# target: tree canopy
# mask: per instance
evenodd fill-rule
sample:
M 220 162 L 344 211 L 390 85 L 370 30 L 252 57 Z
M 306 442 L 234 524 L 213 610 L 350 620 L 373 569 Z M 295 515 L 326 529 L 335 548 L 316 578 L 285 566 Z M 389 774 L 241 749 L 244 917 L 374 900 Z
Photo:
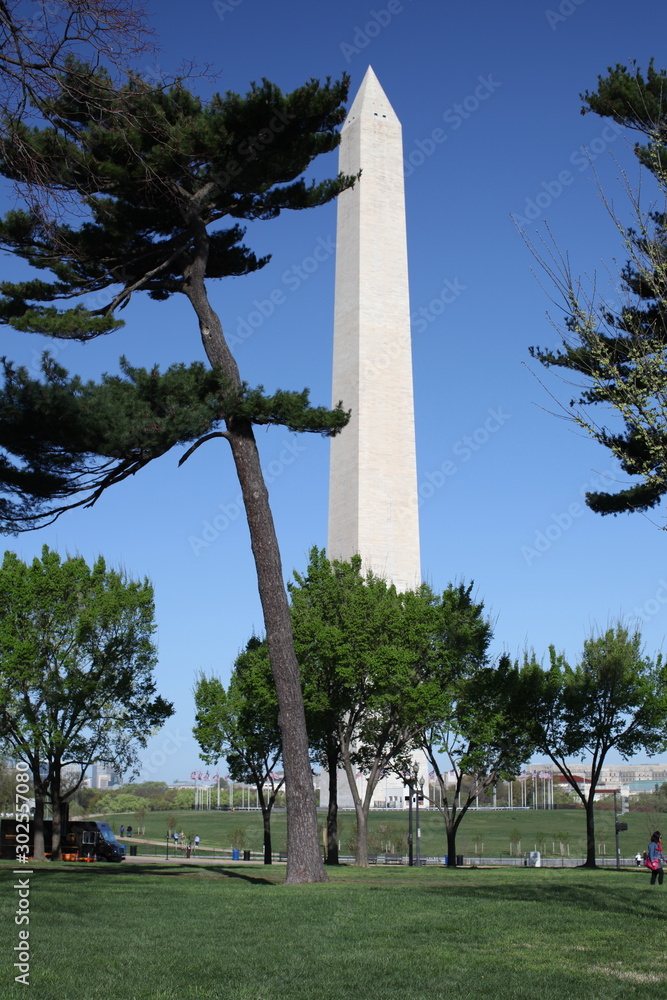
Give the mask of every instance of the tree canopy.
M 503 778 L 512 778 L 529 758 L 534 745 L 527 716 L 522 680 L 517 667 L 505 656 L 501 656 L 497 664 L 491 664 L 488 651 L 493 635 L 492 624 L 484 612 L 484 603 L 473 598 L 473 583 L 448 588 L 443 595 L 439 645 L 443 668 L 437 704 L 433 705 L 432 720 L 420 735 L 419 744 L 426 754 L 440 794 L 432 804 L 441 812 L 446 826 L 448 867 L 456 867 L 456 838 L 459 827 L 468 809 L 480 794 Z M 443 767 L 443 756 L 454 779 L 453 784 Z M 464 779 L 467 779 L 467 792 L 463 798 Z
M 234 219 L 273 219 L 283 211 L 324 204 L 350 183 L 347 179 L 307 183 L 301 174 L 315 157 L 335 146 L 347 81 L 321 86 L 314 80 L 287 96 L 266 80 L 243 98 L 235 94 L 217 95 L 207 104 L 178 84 L 166 93 L 134 77 L 113 95 L 132 113 L 132 129 L 104 97 L 113 86 L 103 70 L 74 65 L 62 80 L 62 90 L 49 104 L 50 117 L 60 123 L 30 130 L 20 122 L 11 124 L 0 162 L 0 172 L 11 179 L 20 178 L 22 147 L 48 172 L 42 185 L 77 197 L 84 216 L 52 223 L 35 206 L 10 211 L 0 223 L 0 244 L 39 272 L 51 271 L 53 278 L 0 283 L 0 321 L 22 331 L 84 342 L 123 326 L 116 313 L 139 290 L 160 301 L 179 291 L 194 302 L 211 369 L 198 362 L 161 371 L 136 369 L 123 359 L 120 374 L 85 383 L 45 356 L 40 380 L 4 361 L 5 386 L 0 396 L 0 486 L 3 492 L 0 515 L 8 528 L 21 530 L 50 519 L 70 506 L 94 502 L 103 490 L 179 444 L 198 446 L 232 420 L 286 425 L 290 430 L 335 433 L 347 422 L 344 411 L 309 406 L 307 390 L 266 393 L 241 381 L 224 339 L 213 337 L 213 319 L 198 279 L 248 274 L 268 264 L 269 257 L 258 258 L 243 243 L 244 230 Z M 77 297 L 113 288 L 112 302 L 93 311 L 76 302 Z M 87 74 L 85 93 L 80 89 L 80 75 Z
M 122 774 L 138 765 L 138 752 L 174 710 L 157 692 L 152 672 L 156 662 L 153 590 L 148 580 L 138 583 L 107 567 L 101 556 L 90 568 L 80 556 L 63 559 L 45 546 L 41 556 L 28 565 L 8 551 L 0 568 L 0 746 L 14 758 L 25 761 L 33 772 L 38 822 L 48 795 L 57 832 L 61 802 L 74 794 L 91 763 L 104 762 Z M 63 773 L 69 764 L 78 767 L 77 779 L 64 786 Z
M 326 766 L 330 784 L 328 831 L 330 864 L 338 855 L 330 844 L 335 836 L 336 770 L 342 762 L 354 802 L 357 824 L 357 865 L 367 865 L 367 822 L 374 791 L 384 771 L 405 763 L 416 735 L 426 722 L 433 693 L 428 674 L 428 652 L 432 633 L 429 624 L 436 599 L 427 586 L 413 593 L 398 594 L 394 586 L 370 572 L 363 574 L 361 557 L 329 561 L 323 551 L 313 547 L 306 575 L 294 574 L 296 581 L 289 585 L 296 653 L 301 667 L 307 710 L 316 758 Z M 362 796 L 356 782 L 357 771 L 365 776 L 366 786 Z
M 609 752 L 614 749 L 625 761 L 640 752 L 655 754 L 667 747 L 667 672 L 660 656 L 651 659 L 643 652 L 641 635 L 619 624 L 585 641 L 580 661 L 573 668 L 553 646 L 549 649 L 549 667 L 543 668 L 533 659 L 524 666 L 523 674 L 525 703 L 532 721 L 530 731 L 536 747 L 553 761 L 580 799 L 586 811 L 587 841 L 586 867 L 595 867 L 596 852 L 593 802 L 602 767 Z M 576 761 L 591 760 L 589 781 L 582 783 L 578 775 Z

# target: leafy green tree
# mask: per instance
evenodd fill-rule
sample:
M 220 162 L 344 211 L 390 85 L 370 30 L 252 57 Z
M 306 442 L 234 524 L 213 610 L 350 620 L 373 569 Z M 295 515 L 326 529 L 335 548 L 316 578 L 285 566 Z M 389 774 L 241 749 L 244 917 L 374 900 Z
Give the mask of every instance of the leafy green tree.
M 44 546 L 40 557 L 25 565 L 13 552 L 6 552 L 0 570 L 0 746 L 14 758 L 25 761 L 32 771 L 35 789 L 36 855 L 43 852 L 42 825 L 47 795 L 53 813 L 53 857 L 59 856 L 60 806 L 75 793 L 91 763 L 103 761 L 121 773 L 139 765 L 138 752 L 174 710 L 156 691 L 153 674 L 157 654 L 151 638 L 155 628 L 153 592 L 149 581 L 135 582 L 108 568 L 101 556 L 90 569 L 81 557 L 62 558 Z M 71 763 L 80 769 L 78 779 L 66 785 L 63 770 Z
M 582 377 L 583 394 L 571 401 L 569 413 L 576 424 L 613 453 L 629 478 L 627 486 L 615 492 L 587 493 L 587 505 L 602 515 L 647 510 L 658 505 L 667 492 L 667 212 L 643 207 L 638 194 L 626 184 L 633 220 L 632 229 L 624 226 L 607 200 L 607 206 L 618 231 L 622 233 L 629 260 L 620 273 L 614 291 L 620 303 L 609 305 L 597 282 L 589 283 L 572 275 L 566 255 L 544 243 L 547 249 L 531 248 L 552 281 L 566 314 L 561 350 L 532 348 L 530 353 L 546 367 L 565 370 L 568 383 L 572 384 L 572 372 Z M 661 199 L 667 194 L 667 73 L 656 70 L 651 60 L 646 75 L 619 64 L 598 80 L 597 92 L 583 94 L 583 113 L 592 112 L 640 133 L 645 141 L 634 146 L 640 163 L 654 179 Z M 611 416 L 611 427 L 604 422 Z
M 84 785 L 80 785 L 69 800 L 71 818 L 75 818 L 77 814 L 84 815 L 96 811 L 95 806 L 102 796 L 100 790 L 88 787 Z
M 136 822 L 136 835 L 140 836 L 145 834 L 145 828 L 146 808 L 144 804 L 143 804 L 137 808 L 134 813 L 134 818 Z
M 433 656 L 438 627 L 439 601 L 427 586 L 403 594 L 371 573 L 363 575 L 360 557 L 330 562 L 323 552 L 314 548 L 306 575 L 295 574 L 295 583 L 290 585 L 295 648 L 301 665 L 314 755 L 328 769 L 330 782 L 338 760 L 342 762 L 354 802 L 357 824 L 357 865 L 367 865 L 368 814 L 378 782 L 386 770 L 402 771 L 408 766 L 410 754 L 422 729 L 433 720 L 433 708 L 440 690 L 442 661 Z M 335 799 L 330 800 L 328 815 L 328 853 L 336 860 Z M 358 771 L 366 777 L 366 788 L 362 798 L 355 781 Z
M 482 606 L 473 603 L 468 592 L 459 590 L 457 596 L 461 603 L 459 612 L 468 610 L 470 625 L 466 650 L 459 646 L 459 654 L 464 653 L 458 665 L 453 665 L 449 688 L 443 696 L 442 720 L 425 731 L 422 744 L 431 765 L 440 794 L 431 801 L 443 816 L 446 825 L 448 866 L 456 867 L 456 838 L 461 822 L 474 801 L 501 780 L 512 780 L 534 750 L 530 719 L 527 715 L 523 678 L 518 668 L 503 655 L 495 668 L 487 664 L 487 650 L 490 634 L 481 617 Z M 448 762 L 454 781 L 450 783 L 441 763 L 443 753 Z
M 144 806 L 144 800 L 140 797 L 130 792 L 123 791 L 119 792 L 106 793 L 99 801 L 98 805 L 101 812 L 108 813 L 125 813 L 132 812 Z
M 659 655 L 653 660 L 643 653 L 641 636 L 618 624 L 601 635 L 585 640 L 580 662 L 574 668 L 551 646 L 549 652 L 549 667 L 544 669 L 533 660 L 525 663 L 523 671 L 525 705 L 533 721 L 531 734 L 537 748 L 549 757 L 575 792 L 585 809 L 587 846 L 585 867 L 596 867 L 594 797 L 608 752 L 615 750 L 624 761 L 641 752 L 651 754 L 661 752 L 667 745 L 667 671 Z M 575 761 L 590 758 L 590 779 L 584 786 L 578 779 Z
M 278 720 L 278 703 L 272 677 L 266 642 L 254 637 L 249 640 L 245 651 L 237 657 L 227 692 L 219 678 L 200 675 L 195 686 L 196 723 L 193 732 L 200 746 L 202 759 L 209 764 L 215 764 L 224 756 L 227 761 L 233 781 L 254 784 L 263 818 L 264 838 L 264 864 L 272 864 L 271 813 L 285 776 L 277 777 L 275 770 L 281 755 L 281 741 Z
M 194 809 L 194 790 L 191 788 L 183 788 L 178 790 L 174 796 L 173 803 L 176 808 L 181 809 Z
M 350 710 L 352 703 L 352 690 L 341 675 L 349 662 L 353 639 L 347 632 L 350 605 L 356 588 L 362 587 L 361 561 L 357 556 L 349 562 L 329 562 L 324 551 L 313 547 L 310 552 L 310 559 L 306 575 L 294 574 L 295 582 L 288 583 L 296 654 L 300 665 L 306 710 L 309 740 L 313 760 L 326 770 L 329 782 L 326 835 L 326 864 L 337 865 L 339 860 L 338 798 L 338 775 L 341 764 L 341 744 L 339 722 Z
M 13 813 L 16 805 L 16 772 L 14 763 L 10 759 L 0 760 L 0 814 L 5 813 Z
M 275 219 L 284 210 L 298 210 L 325 204 L 354 182 L 349 176 L 309 183 L 302 175 L 314 160 L 337 146 L 349 79 L 321 84 L 313 79 L 286 96 L 268 80 L 254 86 L 245 97 L 231 93 L 204 102 L 180 84 L 169 89 L 155 88 L 135 77 L 116 89 L 105 70 L 71 62 L 60 77 L 60 90 L 42 109 L 51 125 L 29 131 L 19 122 L 9 121 L 0 170 L 8 179 L 19 179 L 26 150 L 39 167 L 42 188 L 77 201 L 81 212 L 48 221 L 37 204 L 9 212 L 0 224 L 0 246 L 37 269 L 51 273 L 51 279 L 0 283 L 0 320 L 26 332 L 38 332 L 59 340 L 88 341 L 122 326 L 117 314 L 140 291 L 160 302 L 179 292 L 190 302 L 208 364 L 174 365 L 166 371 L 135 369 L 123 358 L 120 374 L 85 383 L 45 356 L 41 380 L 5 361 L 5 386 L 0 395 L 0 517 L 7 530 L 24 530 L 54 518 L 69 508 L 93 504 L 108 487 L 125 479 L 176 446 L 187 446 L 180 463 L 211 438 L 228 441 L 246 509 L 272 670 L 279 700 L 288 811 L 289 858 L 286 882 L 326 880 L 317 841 L 317 827 L 301 689 L 277 539 L 253 429 L 254 425 L 282 424 L 292 430 L 334 435 L 347 423 L 347 412 L 310 406 L 307 391 L 266 393 L 243 382 L 207 289 L 207 279 L 250 274 L 268 263 L 245 246 L 239 220 Z M 111 289 L 110 304 L 94 311 L 76 303 L 77 297 Z

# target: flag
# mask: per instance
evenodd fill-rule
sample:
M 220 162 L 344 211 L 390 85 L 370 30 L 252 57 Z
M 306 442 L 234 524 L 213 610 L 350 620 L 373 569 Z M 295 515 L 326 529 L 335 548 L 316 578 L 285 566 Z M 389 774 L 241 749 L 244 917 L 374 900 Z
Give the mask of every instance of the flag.
M 204 775 L 202 780 L 207 781 L 205 780 L 209 780 L 209 772 L 207 771 Z
M 192 773 L 191 771 L 190 779 L 192 780 L 196 780 L 197 778 L 197 772 L 193 771 Z
M 218 781 L 219 779 L 219 772 L 216 772 L 215 776 L 214 774 L 212 780 L 214 781 Z

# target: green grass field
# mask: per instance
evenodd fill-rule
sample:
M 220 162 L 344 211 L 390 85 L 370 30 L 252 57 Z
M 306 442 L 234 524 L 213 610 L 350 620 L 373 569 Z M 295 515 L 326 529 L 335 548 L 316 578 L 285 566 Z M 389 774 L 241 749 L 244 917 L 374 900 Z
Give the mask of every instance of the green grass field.
M 564 851 L 572 857 L 585 856 L 585 818 L 583 810 L 469 811 L 462 822 L 457 840 L 457 853 L 467 856 L 506 857 L 510 855 L 512 833 L 518 831 L 521 837 L 519 853 L 539 849 L 540 838 L 544 837 L 543 854 L 559 856 Z M 146 840 L 157 840 L 166 845 L 166 833 L 170 815 L 175 816 L 179 832 L 200 836 L 202 849 L 221 848 L 230 849 L 233 830 L 244 830 L 244 847 L 256 852 L 262 851 L 262 830 L 260 814 L 255 812 L 177 811 L 173 813 L 146 813 Z M 661 815 L 631 812 L 621 818 L 630 828 L 620 836 L 621 854 L 627 858 L 645 850 L 652 831 L 660 827 Z M 408 812 L 372 812 L 370 816 L 370 832 L 376 832 L 381 841 L 393 844 L 397 852 L 407 850 Z M 421 811 L 420 816 L 422 856 L 442 857 L 447 851 L 444 821 L 438 813 Z M 614 813 L 608 810 L 599 810 L 596 815 L 596 840 L 599 856 L 615 857 Z M 274 812 L 272 823 L 273 851 L 285 850 L 286 842 L 285 812 Z M 354 813 L 340 813 L 340 839 L 343 852 L 355 829 Z M 138 826 L 132 814 L 118 814 L 107 817 L 118 836 L 120 824 Z M 140 843 L 139 853 L 148 853 Z M 320 824 L 325 817 L 320 813 Z M 157 850 L 151 846 L 150 854 Z
M 667 992 L 667 960 L 663 943 L 667 911 L 667 886 L 650 888 L 647 870 L 607 870 L 500 868 L 339 868 L 330 870 L 330 884 L 285 887 L 280 882 L 285 870 L 277 866 L 146 864 L 126 862 L 122 865 L 36 865 L 31 875 L 14 876 L 8 863 L 0 864 L 0 921 L 4 961 L 0 971 L 0 996 L 5 1000 L 28 996 L 36 1000 L 379 1000 L 602 1000 L 663 1000 Z M 18 943 L 16 879 L 30 878 L 30 987 L 13 984 L 13 947 Z

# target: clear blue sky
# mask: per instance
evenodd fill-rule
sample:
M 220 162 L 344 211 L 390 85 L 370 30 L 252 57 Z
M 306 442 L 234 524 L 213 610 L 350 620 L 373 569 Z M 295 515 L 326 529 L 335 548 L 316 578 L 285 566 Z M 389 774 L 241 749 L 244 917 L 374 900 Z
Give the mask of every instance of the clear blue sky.
M 577 272 L 604 271 L 624 254 L 596 188 L 596 172 L 622 218 L 627 208 L 618 179 L 622 167 L 637 181 L 632 135 L 618 134 L 592 115 L 581 116 L 579 95 L 615 62 L 666 65 L 667 10 L 648 0 L 570 0 L 513 3 L 418 0 L 320 3 L 309 0 L 204 0 L 152 3 L 160 51 L 139 67 L 147 77 L 159 78 L 191 59 L 220 73 L 217 83 L 194 81 L 195 88 L 244 91 L 263 76 L 290 90 L 309 78 L 350 74 L 352 98 L 370 62 L 403 125 L 412 312 L 423 577 L 437 589 L 471 578 L 495 623 L 494 651 L 520 656 L 527 646 L 543 656 L 551 642 L 575 660 L 586 635 L 621 618 L 640 625 L 649 653 L 663 648 L 667 615 L 667 537 L 658 529 L 661 517 L 601 518 L 584 507 L 582 493 L 618 473 L 607 452 L 550 412 L 555 406 L 531 368 L 564 403 L 572 391 L 531 363 L 529 345 L 556 346 L 547 296 L 531 270 L 533 263 L 511 217 L 532 215 L 529 232 L 548 225 Z M 238 652 L 262 623 L 246 526 L 238 502 L 239 490 L 224 442 L 214 440 L 179 469 L 172 454 L 110 492 L 92 510 L 72 512 L 48 528 L 4 542 L 27 559 L 46 543 L 60 551 L 103 556 L 134 576 L 149 576 L 155 585 L 160 659 L 157 675 L 160 692 L 176 704 L 176 715 L 150 746 L 153 756 L 142 777 L 174 781 L 199 766 L 193 726 L 192 678 L 199 669 L 226 677 Z M 273 253 L 271 264 L 253 276 L 219 283 L 211 290 L 245 379 L 270 389 L 310 387 L 315 403 L 330 402 L 334 270 L 335 206 L 252 225 L 248 240 L 258 254 Z M 326 544 L 328 442 L 273 429 L 258 435 L 282 548 L 285 577 L 305 567 L 310 546 Z M 138 299 L 125 311 L 126 329 L 86 348 L 70 344 L 56 353 L 62 364 L 91 378 L 116 369 L 119 354 L 140 366 L 202 358 L 197 325 L 186 301 L 160 304 Z M 37 338 L 5 332 L 5 355 L 32 365 L 45 345 Z M 336 173 L 336 157 L 318 164 L 318 174 Z M 267 303 L 276 289 L 282 293 L 272 313 Z M 19 274 L 15 262 L 5 261 L 5 275 Z

